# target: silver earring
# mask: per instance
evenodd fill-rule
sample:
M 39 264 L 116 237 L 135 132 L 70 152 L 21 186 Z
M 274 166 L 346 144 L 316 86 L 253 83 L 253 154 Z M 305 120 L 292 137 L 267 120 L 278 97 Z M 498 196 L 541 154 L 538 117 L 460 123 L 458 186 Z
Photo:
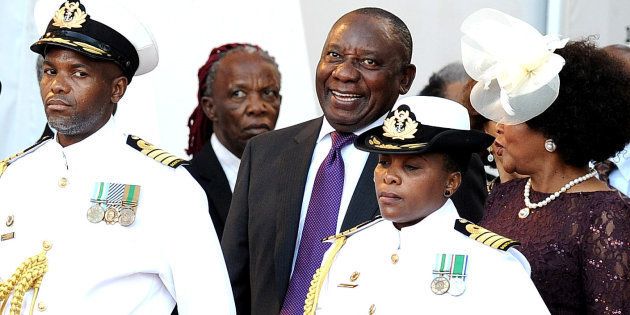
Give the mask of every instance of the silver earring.
M 445 193 L 444 191 L 443 195 L 445 198 L 449 198 L 452 194 L 453 193 L 449 190 L 445 190 Z
M 492 153 L 489 153 L 487 157 L 487 161 L 491 163 L 492 162 L 494 161 L 494 157 Z
M 547 139 L 545 142 L 544 146 L 547 151 L 549 152 L 553 152 L 555 151 L 557 147 L 553 139 Z

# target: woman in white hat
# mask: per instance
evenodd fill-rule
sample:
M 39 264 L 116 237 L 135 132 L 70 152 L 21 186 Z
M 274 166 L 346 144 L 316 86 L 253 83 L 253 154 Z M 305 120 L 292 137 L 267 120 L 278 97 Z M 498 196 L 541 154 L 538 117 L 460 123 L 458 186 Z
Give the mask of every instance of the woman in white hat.
M 471 101 L 477 112 L 498 123 L 494 152 L 501 157 L 506 171 L 525 175 L 529 178 L 513 180 L 495 187 L 487 201 L 486 215 L 480 223 L 496 232 L 522 241 L 521 250 L 532 265 L 532 278 L 551 312 L 555 314 L 630 314 L 630 207 L 617 192 L 610 190 L 605 183 L 595 178 L 596 172 L 589 169 L 589 161 L 602 161 L 622 149 L 630 139 L 630 78 L 621 64 L 587 41 L 569 42 L 542 35 L 526 23 L 495 10 L 485 9 L 474 13 L 463 22 L 462 57 L 467 71 L 478 83 L 472 90 Z
M 458 188 L 470 154 L 488 146 L 493 138 L 481 132 L 470 130 L 466 108 L 453 101 L 434 97 L 416 96 L 400 100 L 381 126 L 369 130 L 358 137 L 354 146 L 365 151 L 379 153 L 379 162 L 374 172 L 375 187 L 382 217 L 327 239 L 332 244 L 313 280 L 305 305 L 305 314 L 355 313 L 382 314 L 428 314 L 433 313 L 456 314 L 477 307 L 487 314 L 543 314 L 548 312 L 529 277 L 529 265 L 520 253 L 513 248 L 518 242 L 500 236 L 460 218 L 450 198 Z M 518 307 L 513 306 L 518 298 Z

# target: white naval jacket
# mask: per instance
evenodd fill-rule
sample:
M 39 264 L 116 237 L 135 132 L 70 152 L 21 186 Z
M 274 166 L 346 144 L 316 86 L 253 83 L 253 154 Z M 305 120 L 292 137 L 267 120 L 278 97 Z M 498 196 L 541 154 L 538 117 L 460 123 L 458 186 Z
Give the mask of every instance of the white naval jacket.
M 449 199 L 442 207 L 415 225 L 397 230 L 390 221 L 382 220 L 349 236 L 345 244 L 336 255 L 320 293 L 315 314 L 512 314 L 550 314 L 529 276 L 529 265 L 522 255 L 513 248 L 506 251 L 495 249 L 469 238 L 453 228 L 459 214 Z M 466 289 L 459 297 L 448 294 L 438 295 L 432 292 L 431 285 L 436 254 L 459 254 L 468 255 Z M 330 258 L 332 248 L 324 256 L 324 262 Z M 393 263 L 392 255 L 397 255 L 397 262 Z
M 235 314 L 231 288 L 221 250 L 207 208 L 206 196 L 203 191 L 183 167 L 173 169 L 146 156 L 126 144 L 127 135 L 116 128 L 113 117 L 103 128 L 81 142 L 62 148 L 55 139 L 48 140 L 31 153 L 14 161 L 0 177 L 0 234 L 14 233 L 14 237 L 0 242 L 0 277 L 7 280 L 25 259 L 40 252 L 44 240 L 52 245 L 47 253 L 48 267 L 35 302 L 35 314 L 170 314 L 177 301 L 179 314 Z M 119 224 L 91 223 L 86 219 L 95 182 L 102 182 L 141 185 L 135 222 L 127 228 Z M 27 314 L 32 303 L 33 293 L 32 289 L 25 294 L 22 314 Z M 3 314 L 8 314 L 11 305 L 7 305 Z

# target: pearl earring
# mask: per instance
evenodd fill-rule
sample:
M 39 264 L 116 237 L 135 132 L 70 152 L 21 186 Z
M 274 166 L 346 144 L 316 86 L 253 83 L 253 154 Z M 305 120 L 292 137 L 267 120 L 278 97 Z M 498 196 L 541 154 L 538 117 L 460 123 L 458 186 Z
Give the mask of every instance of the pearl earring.
M 553 152 L 555 151 L 557 147 L 553 139 L 547 139 L 545 142 L 544 146 L 547 151 L 549 152 Z

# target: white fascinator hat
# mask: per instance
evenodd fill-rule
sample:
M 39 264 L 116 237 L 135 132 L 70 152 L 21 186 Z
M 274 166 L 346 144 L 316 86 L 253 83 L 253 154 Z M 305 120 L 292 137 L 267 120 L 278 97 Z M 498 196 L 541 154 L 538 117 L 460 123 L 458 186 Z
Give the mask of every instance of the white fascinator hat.
M 533 27 L 525 22 L 497 10 L 487 8 L 476 11 L 465 19 L 460 29 L 464 34 L 461 40 L 462 60 L 466 71 L 477 83 L 472 89 L 470 98 L 472 106 L 483 116 L 494 121 L 511 125 L 522 123 L 544 112 L 558 96 L 560 81 L 558 75 L 565 62 L 563 58 L 553 52 L 557 49 L 564 47 L 568 39 L 560 39 L 556 36 L 542 35 Z

